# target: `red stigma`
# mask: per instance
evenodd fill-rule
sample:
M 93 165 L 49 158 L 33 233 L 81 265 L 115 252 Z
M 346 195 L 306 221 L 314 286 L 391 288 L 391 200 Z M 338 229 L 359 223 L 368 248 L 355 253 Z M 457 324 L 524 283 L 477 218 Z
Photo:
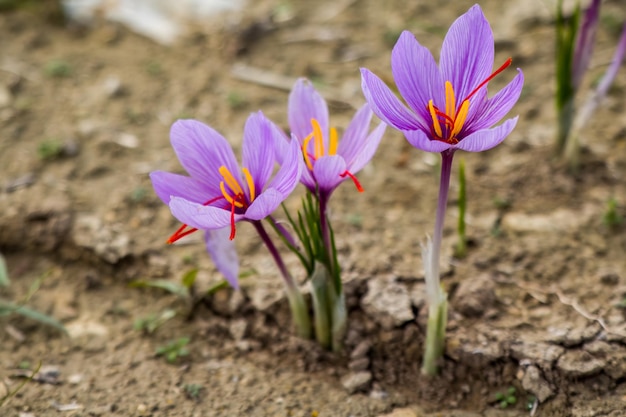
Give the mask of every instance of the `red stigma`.
M 463 101 L 467 100 L 471 97 L 483 87 L 500 73 L 510 66 L 512 62 L 512 58 L 510 56 L 505 62 L 488 77 L 477 86 Z
M 184 237 L 193 233 L 199 229 L 190 227 L 188 230 L 184 230 L 189 226 L 186 224 L 184 224 L 178 228 L 166 241 L 167 244 L 172 244 Z M 202 204 L 205 206 L 209 205 L 219 200 L 224 198 L 223 196 L 219 196 L 209 200 Z
M 343 178 L 348 177 L 352 180 L 356 187 L 359 192 L 364 192 L 364 190 L 361 185 L 357 178 L 352 173 L 347 170 L 341 174 L 339 175 Z

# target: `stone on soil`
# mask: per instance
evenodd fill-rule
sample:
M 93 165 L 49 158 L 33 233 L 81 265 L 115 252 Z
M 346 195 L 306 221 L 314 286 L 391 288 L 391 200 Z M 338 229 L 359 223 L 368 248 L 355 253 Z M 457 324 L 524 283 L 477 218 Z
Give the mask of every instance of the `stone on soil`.
M 606 360 L 594 357 L 589 353 L 583 350 L 569 350 L 557 360 L 557 368 L 570 377 L 576 377 L 587 376 L 599 373 L 607 366 Z
M 480 317 L 494 303 L 496 298 L 494 290 L 495 286 L 492 280 L 488 274 L 483 274 L 473 278 L 464 279 L 459 286 L 455 294 L 453 303 L 456 310 L 466 317 Z
M 390 329 L 397 327 L 415 318 L 411 306 L 411 301 L 409 293 L 405 286 L 393 281 L 389 281 L 381 279 L 372 279 L 368 281 L 368 291 L 362 301 L 362 306 L 365 311 L 372 319 L 377 321 L 383 328 Z
M 542 377 L 541 372 L 537 366 L 529 366 L 526 370 L 522 379 L 522 387 L 527 391 L 533 394 L 541 404 L 554 395 L 554 391 L 546 380 Z
M 367 390 L 372 379 L 372 374 L 367 371 L 362 371 L 360 372 L 352 372 L 348 374 L 341 379 L 341 382 L 344 388 L 351 394 L 355 393 L 355 392 Z

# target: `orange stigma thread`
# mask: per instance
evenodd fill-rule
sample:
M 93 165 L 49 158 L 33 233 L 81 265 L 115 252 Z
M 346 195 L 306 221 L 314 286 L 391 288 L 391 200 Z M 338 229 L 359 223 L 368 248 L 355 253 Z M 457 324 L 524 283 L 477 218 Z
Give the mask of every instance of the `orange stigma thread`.
M 256 190 L 254 182 L 248 168 L 242 168 L 248 187 L 249 197 L 247 200 L 243 189 L 237 180 L 228 169 L 226 166 L 220 166 L 219 171 L 224 179 L 225 180 L 220 182 L 220 189 L 224 199 L 230 203 L 231 207 L 230 211 L 231 215 L 230 221 L 231 227 L 230 240 L 234 240 L 236 232 L 235 221 L 236 208 L 243 209 L 248 207 L 256 197 Z M 230 193 L 226 188 L 227 184 Z
M 454 89 L 450 81 L 445 81 L 445 112 L 434 105 L 433 100 L 429 100 L 427 108 L 432 120 L 431 133 L 436 139 L 451 144 L 457 144 L 459 140 L 457 136 L 463 128 L 469 111 L 470 99 L 474 95 L 500 73 L 512 64 L 512 58 L 508 58 L 503 65 L 498 68 L 488 77 L 484 80 L 462 100 L 460 105 L 457 109 Z

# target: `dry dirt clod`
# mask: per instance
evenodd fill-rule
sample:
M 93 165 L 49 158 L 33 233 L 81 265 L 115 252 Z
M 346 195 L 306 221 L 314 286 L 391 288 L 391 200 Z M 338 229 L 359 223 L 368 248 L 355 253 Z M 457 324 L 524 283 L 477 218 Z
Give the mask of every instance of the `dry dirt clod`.
M 368 291 L 362 301 L 362 306 L 365 311 L 384 328 L 388 330 L 398 327 L 407 322 L 415 318 L 411 308 L 411 301 L 409 293 L 406 287 L 396 282 L 382 279 L 373 279 L 368 282 Z
M 412 408 L 396 408 L 390 413 L 378 416 L 379 417 L 420 417 L 424 415 L 421 413 L 419 414 L 415 412 Z
M 561 356 L 557 362 L 557 368 L 566 374 L 572 377 L 578 377 L 594 375 L 602 371 L 607 365 L 605 360 L 594 357 L 586 351 L 576 349 L 567 351 Z
M 454 297 L 453 304 L 456 310 L 466 317 L 480 317 L 488 308 L 492 306 L 496 299 L 494 290 L 495 286 L 492 280 L 488 274 L 482 274 L 475 278 L 467 279 L 463 280 L 459 286 Z
M 371 372 L 365 371 L 359 372 L 352 372 L 348 374 L 341 379 L 341 382 L 344 388 L 351 394 L 359 391 L 363 391 L 367 390 L 372 379 L 372 375 Z
M 541 372 L 537 366 L 529 366 L 526 370 L 522 379 L 522 387 L 527 391 L 534 395 L 541 404 L 554 395 L 554 390 L 551 388 L 549 383 L 542 377 Z

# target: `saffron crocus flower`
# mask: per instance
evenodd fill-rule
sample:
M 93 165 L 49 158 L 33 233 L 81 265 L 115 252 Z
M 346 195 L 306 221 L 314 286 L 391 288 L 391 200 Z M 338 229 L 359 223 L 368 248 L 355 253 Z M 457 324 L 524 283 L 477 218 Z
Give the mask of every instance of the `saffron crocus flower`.
M 409 107 L 405 106 L 384 83 L 381 79 L 365 68 L 361 70 L 363 92 L 374 113 L 385 122 L 403 132 L 407 140 L 416 148 L 430 152 L 440 152 L 459 149 L 472 152 L 483 151 L 494 147 L 504 140 L 516 125 L 517 116 L 494 128 L 490 128 L 504 117 L 518 100 L 523 84 L 523 75 L 519 68 L 517 75 L 510 83 L 491 98 L 487 97 L 487 84 L 512 63 L 510 58 L 493 73 L 494 43 L 492 31 L 479 6 L 475 5 L 468 12 L 457 19 L 450 28 L 443 43 L 438 67 L 430 51 L 418 43 L 414 36 L 408 31 L 402 33 L 392 52 L 391 64 L 394 80 L 400 93 Z
M 155 171 L 150 174 L 154 189 L 161 200 L 169 206 L 173 215 L 184 225 L 167 240 L 169 244 L 197 230 L 204 230 L 207 249 L 217 266 L 233 287 L 237 287 L 238 262 L 232 241 L 236 232 L 236 223 L 243 220 L 259 223 L 280 205 L 298 184 L 302 169 L 300 148 L 297 140 L 291 140 L 285 147 L 283 137 L 275 125 L 260 112 L 249 116 L 244 129 L 242 168 L 240 168 L 231 147 L 225 138 L 209 126 L 194 120 L 179 120 L 171 127 L 171 142 L 181 164 L 190 176 L 186 176 L 162 171 Z M 284 152 L 280 169 L 273 175 L 276 162 L 276 147 L 280 145 Z
M 488 83 L 511 64 L 510 58 L 492 73 L 494 54 L 494 43 L 492 31 L 479 6 L 475 5 L 453 23 L 444 39 L 438 66 L 429 50 L 418 43 L 414 36 L 408 31 L 402 33 L 392 52 L 391 65 L 395 82 L 407 106 L 380 79 L 366 68 L 361 70 L 363 92 L 374 113 L 385 122 L 404 133 L 407 140 L 415 147 L 424 151 L 441 153 L 442 159 L 439 194 L 433 239 L 424 246 L 422 252 L 425 274 L 429 314 L 422 371 L 429 376 L 436 373 L 436 361 L 443 353 L 447 312 L 447 295 L 440 285 L 439 270 L 439 258 L 453 155 L 457 149 L 473 152 L 483 151 L 494 147 L 503 141 L 517 124 L 517 116 L 493 128 L 509 111 L 519 98 L 523 84 L 523 73 L 518 68 L 518 73 L 510 83 L 491 98 L 487 94 Z
M 359 191 L 363 190 L 355 175 L 359 171 L 371 160 L 378 146 L 386 127 L 382 122 L 370 133 L 369 128 L 373 114 L 369 106 L 365 105 L 359 109 L 345 131 L 340 141 L 336 129 L 329 127 L 329 114 L 327 104 L 323 97 L 318 93 L 310 82 L 305 79 L 299 79 L 294 86 L 289 97 L 288 116 L 291 132 L 297 137 L 301 144 L 306 168 L 302 174 L 301 181 L 314 195 L 316 191 L 328 197 L 338 185 L 348 178 L 352 179 Z

